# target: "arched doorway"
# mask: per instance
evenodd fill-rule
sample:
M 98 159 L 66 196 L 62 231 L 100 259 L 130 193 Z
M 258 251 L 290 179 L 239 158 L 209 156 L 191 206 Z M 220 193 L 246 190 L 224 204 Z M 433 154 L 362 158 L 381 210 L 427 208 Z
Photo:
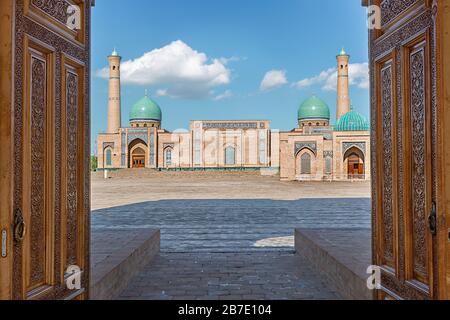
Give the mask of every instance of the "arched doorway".
M 146 159 L 146 155 L 144 150 L 140 147 L 138 147 L 133 151 L 132 156 L 132 168 L 145 168 Z
M 344 161 L 347 165 L 347 175 L 348 179 L 365 179 L 365 158 L 363 153 L 358 147 L 353 147 L 347 151 L 344 156 Z
M 148 150 L 147 146 L 145 142 L 139 139 L 135 139 L 129 146 L 129 168 L 137 168 L 135 169 L 145 168 L 147 163 L 148 155 Z

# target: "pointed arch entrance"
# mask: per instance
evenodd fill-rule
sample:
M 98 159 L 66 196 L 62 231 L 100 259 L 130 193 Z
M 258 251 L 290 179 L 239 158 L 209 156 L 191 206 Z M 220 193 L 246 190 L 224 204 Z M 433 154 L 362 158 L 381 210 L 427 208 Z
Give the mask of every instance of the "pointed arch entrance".
M 139 139 L 135 139 L 129 146 L 129 168 L 139 169 L 147 167 L 146 166 L 148 157 L 147 156 L 148 152 L 148 148 L 146 143 Z
M 344 163 L 346 166 L 348 179 L 360 179 L 365 180 L 365 158 L 364 154 L 358 147 L 353 147 L 347 151 L 344 156 Z

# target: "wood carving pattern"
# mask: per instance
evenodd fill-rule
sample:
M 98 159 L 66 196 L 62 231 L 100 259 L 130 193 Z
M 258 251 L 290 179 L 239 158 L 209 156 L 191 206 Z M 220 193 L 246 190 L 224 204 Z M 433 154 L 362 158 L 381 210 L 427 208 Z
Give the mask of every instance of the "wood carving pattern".
M 393 186 L 392 175 L 393 171 L 392 164 L 393 164 L 392 153 L 393 146 L 392 141 L 392 109 L 393 105 L 392 96 L 392 66 L 389 65 L 381 71 L 381 85 L 382 123 L 383 159 L 383 208 L 382 212 L 384 247 L 384 257 L 388 262 L 392 262 L 394 259 L 394 251 L 393 208 L 393 197 L 392 199 Z
M 433 181 L 432 186 L 432 193 L 433 201 L 436 201 L 439 186 L 438 173 L 436 169 L 438 166 L 438 156 L 437 152 L 438 138 L 438 129 L 437 116 L 438 112 L 437 99 L 437 86 L 438 82 L 437 75 L 438 74 L 437 67 L 436 28 L 438 8 L 438 0 L 433 0 L 431 11 L 432 17 L 432 21 L 430 31 L 431 36 L 430 39 L 431 56 L 430 54 L 431 68 L 431 121 L 431 137 L 432 147 L 431 145 L 432 177 Z M 433 270 L 434 274 L 438 274 L 439 258 L 438 246 L 433 245 Z M 438 293 L 438 281 L 434 281 L 433 290 Z
M 377 141 L 376 137 L 381 135 L 377 131 L 377 88 L 382 84 L 376 80 L 374 67 L 378 60 L 395 50 L 397 55 L 396 66 L 397 82 L 396 80 L 397 96 L 396 110 L 397 114 L 397 139 L 398 155 L 397 159 L 398 187 L 399 221 L 405 221 L 405 216 L 410 215 L 405 209 L 403 204 L 406 194 L 406 189 L 412 182 L 406 180 L 405 164 L 402 156 L 406 141 L 403 135 L 406 117 L 403 113 L 404 102 L 403 98 L 405 82 L 403 66 L 404 60 L 409 57 L 404 57 L 403 44 L 429 31 L 430 35 L 431 69 L 431 88 L 432 158 L 435 165 L 436 153 L 436 132 L 437 128 L 436 99 L 436 64 L 435 27 L 433 18 L 437 8 L 421 7 L 416 6 L 414 15 L 407 21 L 403 22 L 401 26 L 395 26 L 391 32 L 385 34 L 375 31 L 370 31 L 370 77 L 372 136 L 372 176 L 375 177 L 381 164 L 377 164 L 377 156 L 383 149 L 382 140 Z M 406 260 L 404 245 L 399 245 L 399 268 L 397 277 L 383 272 L 382 285 L 404 298 L 419 299 L 430 298 L 427 294 L 405 284 L 405 265 L 411 262 Z M 372 217 L 373 226 L 377 226 L 375 222 L 383 217 L 377 216 L 377 212 L 381 213 L 382 203 L 377 203 L 378 195 L 378 189 L 383 190 L 373 178 L 372 183 L 372 209 L 374 213 Z M 390 17 L 385 22 L 391 21 L 407 10 L 412 10 L 413 3 L 405 4 L 403 9 L 396 14 L 388 13 Z M 405 232 L 404 223 L 399 223 L 399 244 L 405 244 Z M 373 260 L 375 264 L 380 263 L 376 253 L 379 247 L 379 242 L 373 241 Z M 436 166 L 433 165 L 433 198 L 436 193 Z M 379 230 L 373 228 L 372 233 L 375 240 Z M 434 251 L 434 261 L 438 257 Z
M 421 0 L 385 0 L 381 2 L 382 18 L 382 25 L 384 25 L 390 22 L 394 19 L 399 15 L 405 11 L 414 4 L 420 1 Z
M 60 22 L 66 25 L 68 18 L 67 10 L 70 4 L 64 0 L 32 0 L 31 2 L 34 6 Z
M 14 104 L 14 143 L 16 147 L 14 158 L 14 211 L 18 210 L 22 208 L 22 198 L 23 189 L 22 182 L 23 176 L 22 172 L 23 164 L 22 158 L 23 154 L 23 79 L 24 70 L 23 68 L 24 52 L 23 43 L 24 39 L 23 20 L 23 1 L 16 1 L 16 12 L 15 53 L 15 64 L 14 85 L 15 89 Z M 20 293 L 22 291 L 22 283 L 21 279 L 22 273 L 16 272 L 13 282 L 13 300 L 24 299 Z M 13 266 L 14 270 L 22 270 L 22 247 L 19 245 L 14 245 L 14 257 Z
M 45 144 L 46 94 L 46 62 L 32 57 L 31 68 L 31 154 L 31 203 L 30 226 L 30 243 L 31 247 L 30 254 L 30 263 L 32 267 L 30 271 L 30 285 L 34 286 L 44 282 L 45 271 L 45 231 L 46 227 L 45 210 L 45 158 L 46 142 Z
M 66 151 L 66 146 L 61 145 L 62 132 L 67 129 L 62 127 L 61 109 L 63 104 L 61 100 L 62 78 L 62 53 L 81 62 L 86 66 L 90 66 L 90 20 L 91 0 L 84 0 L 84 38 L 81 45 L 74 43 L 72 39 L 51 31 L 24 14 L 24 0 L 16 0 L 15 4 L 14 62 L 14 141 L 16 147 L 14 151 L 14 210 L 22 209 L 23 179 L 22 169 L 23 165 L 23 116 L 24 97 L 23 78 L 27 72 L 24 68 L 24 40 L 26 35 L 37 39 L 54 50 L 54 110 L 55 114 L 54 123 L 54 132 L 55 142 L 54 146 L 55 158 L 54 164 L 55 178 L 54 190 L 55 195 L 54 204 L 54 220 L 56 227 L 61 225 L 61 208 L 68 205 L 61 201 L 61 181 L 63 166 L 61 161 L 62 153 Z M 55 287 L 40 298 L 47 299 L 62 299 L 74 293 L 67 291 L 63 278 L 63 268 L 67 262 L 61 260 L 62 254 L 65 250 L 61 245 L 61 228 L 55 227 L 55 237 L 54 246 L 55 251 L 54 260 Z M 79 238 L 80 242 L 88 243 L 90 234 L 89 221 L 90 203 L 89 152 L 87 151 L 83 154 L 78 154 L 79 164 L 83 163 L 84 169 L 78 187 L 83 187 L 83 196 L 77 200 L 84 200 L 84 204 L 78 204 L 79 210 L 83 210 L 83 222 L 85 226 L 84 239 Z M 85 68 L 82 94 L 85 98 L 79 106 L 79 110 L 83 117 L 83 124 L 79 119 L 79 146 L 80 150 L 90 150 L 90 140 L 89 93 L 90 77 L 89 68 Z M 22 292 L 22 248 L 21 244 L 14 244 L 14 251 L 13 268 L 18 271 L 13 274 L 13 286 L 12 290 L 14 299 L 23 299 Z M 84 288 L 88 288 L 89 270 L 89 257 L 90 251 L 88 245 L 83 252 L 83 275 L 82 284 Z M 38 7 L 45 4 L 45 2 L 34 1 L 33 6 L 38 10 L 45 11 Z M 68 221 L 69 225 L 77 226 L 78 221 Z
M 426 137 L 425 114 L 425 88 L 424 51 L 421 49 L 411 55 L 410 80 L 411 78 L 411 112 L 412 126 L 411 130 L 412 136 L 412 210 L 414 262 L 414 270 L 422 274 L 426 274 L 426 255 L 427 251 L 426 244 L 426 174 Z
M 55 90 L 55 142 L 55 164 L 54 168 L 55 172 L 55 197 L 54 208 L 55 212 L 54 221 L 56 226 L 61 226 L 62 221 L 61 216 L 61 209 L 63 205 L 61 202 L 61 188 L 62 184 L 61 177 L 62 169 L 61 162 L 62 156 L 61 152 L 62 148 L 61 137 L 62 137 L 61 110 L 61 90 Z M 58 285 L 56 288 L 55 296 L 60 296 L 61 287 L 63 284 L 59 282 L 61 271 L 61 265 L 64 264 L 60 259 L 62 250 L 61 228 L 55 228 L 55 258 L 54 271 Z M 56 86 L 59 89 L 62 70 L 58 67 L 54 69 Z M 56 55 L 55 60 L 57 66 L 61 66 L 61 59 L 60 55 Z
M 396 57 L 396 65 L 397 81 L 396 85 L 397 101 L 397 155 L 402 155 L 404 150 L 403 147 L 405 143 L 403 135 L 403 85 L 402 81 L 403 67 L 403 51 L 400 45 L 396 49 L 397 56 Z M 404 221 L 404 189 L 403 185 L 404 177 L 404 156 L 397 156 L 397 166 L 398 178 L 400 182 L 400 186 L 398 189 L 398 204 L 399 208 L 398 213 L 399 217 L 399 221 Z M 398 273 L 400 278 L 403 279 L 405 274 L 405 254 L 403 250 L 399 250 L 398 254 L 399 262 L 399 268 Z M 404 243 L 405 239 L 404 232 L 404 224 L 399 222 L 399 239 L 400 243 Z
M 77 226 L 78 218 L 78 203 L 77 199 L 78 193 L 78 179 L 77 175 L 78 153 L 78 114 L 78 75 L 68 72 L 66 76 L 66 82 L 67 86 L 66 91 L 67 102 L 66 100 L 67 112 L 67 220 L 71 222 L 67 226 L 67 265 L 78 265 L 77 256 L 76 252 L 77 248 L 77 240 L 78 230 Z
M 371 49 L 371 54 L 373 61 L 377 57 L 393 49 L 397 46 L 402 43 L 416 34 L 423 32 L 426 28 L 431 26 L 432 16 L 430 10 L 427 10 L 422 13 L 417 15 L 414 19 L 407 23 L 400 29 L 385 37 L 374 40 L 374 43 Z
M 89 244 L 90 238 L 90 212 L 91 208 L 90 203 L 90 164 L 90 143 L 91 129 L 90 125 L 91 121 L 90 114 L 90 73 L 87 67 L 84 71 L 84 88 L 83 88 L 85 97 L 84 102 L 81 106 L 84 122 L 80 124 L 84 127 L 84 134 L 83 149 L 85 150 L 84 159 L 84 175 L 83 192 L 84 204 L 83 213 L 85 230 L 83 242 L 87 245 L 84 249 L 84 265 L 83 282 L 86 287 L 89 287 L 90 265 L 90 248 Z M 91 22 L 90 17 L 90 10 L 91 0 L 86 0 L 85 15 L 86 19 L 85 24 L 85 42 L 87 45 L 85 52 L 85 57 L 84 61 L 86 66 L 90 66 L 90 28 Z
M 378 164 L 377 157 L 377 136 L 378 132 L 377 127 L 377 98 L 375 92 L 375 74 L 374 70 L 375 62 L 375 57 L 371 55 L 370 58 L 370 70 L 369 74 L 370 84 L 371 84 L 369 89 L 370 93 L 370 103 L 371 107 L 370 109 L 371 135 L 370 139 L 371 147 L 371 173 L 372 201 L 371 206 L 372 214 L 371 218 L 372 226 L 372 239 L 376 239 L 378 234 L 377 221 L 377 212 L 378 204 L 376 200 L 378 197 L 378 185 L 376 177 Z M 381 265 L 377 254 L 378 246 L 377 241 L 372 241 L 372 263 L 375 265 Z M 375 37 L 375 31 L 369 31 L 369 52 L 373 52 Z

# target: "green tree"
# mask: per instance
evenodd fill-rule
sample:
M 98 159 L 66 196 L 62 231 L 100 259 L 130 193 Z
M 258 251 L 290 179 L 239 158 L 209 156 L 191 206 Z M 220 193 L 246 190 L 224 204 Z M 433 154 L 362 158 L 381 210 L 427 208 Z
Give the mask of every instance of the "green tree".
M 96 156 L 91 156 L 91 169 L 92 171 L 96 171 L 98 167 L 98 157 Z

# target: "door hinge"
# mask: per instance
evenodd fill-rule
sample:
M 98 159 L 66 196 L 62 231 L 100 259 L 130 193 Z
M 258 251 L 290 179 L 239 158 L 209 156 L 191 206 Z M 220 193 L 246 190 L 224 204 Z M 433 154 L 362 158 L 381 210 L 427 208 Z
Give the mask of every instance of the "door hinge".
M 429 216 L 429 228 L 432 235 L 435 236 L 437 233 L 437 207 L 435 202 L 433 200 L 431 212 Z
M 1 233 L 1 256 L 2 258 L 6 258 L 7 256 L 7 232 L 4 228 Z

